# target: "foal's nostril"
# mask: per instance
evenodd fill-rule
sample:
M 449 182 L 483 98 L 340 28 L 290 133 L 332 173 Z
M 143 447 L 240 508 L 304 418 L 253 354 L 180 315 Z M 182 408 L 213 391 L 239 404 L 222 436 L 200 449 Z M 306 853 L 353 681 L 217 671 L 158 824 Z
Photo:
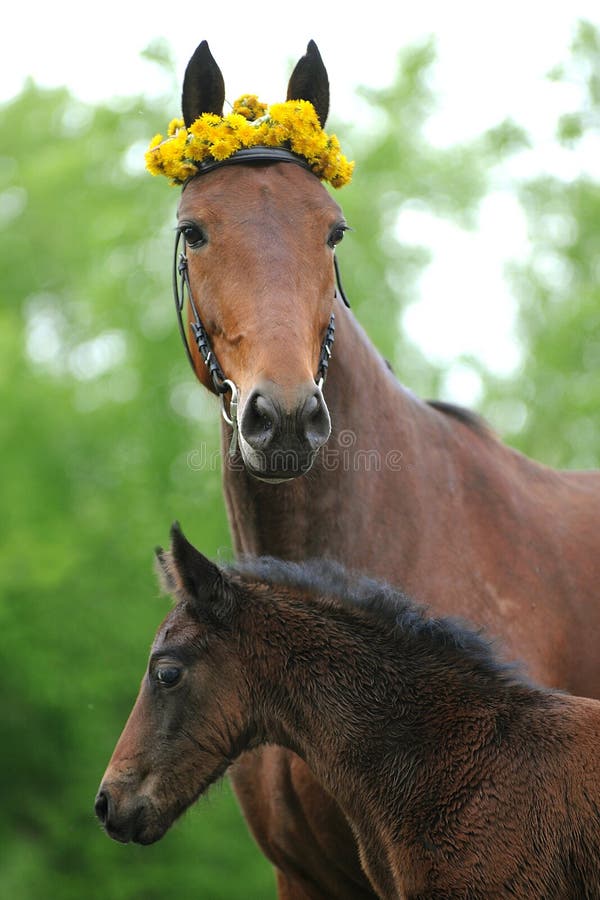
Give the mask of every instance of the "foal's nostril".
M 108 796 L 104 791 L 100 791 L 96 797 L 95 806 L 95 814 L 104 826 L 107 822 L 109 810 L 109 800 Z

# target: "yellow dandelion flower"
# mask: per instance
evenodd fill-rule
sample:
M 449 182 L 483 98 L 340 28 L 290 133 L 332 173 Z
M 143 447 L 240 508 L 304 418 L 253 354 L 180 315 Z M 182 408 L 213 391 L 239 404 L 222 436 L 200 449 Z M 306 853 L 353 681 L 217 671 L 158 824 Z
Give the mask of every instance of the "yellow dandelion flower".
M 231 113 L 224 118 L 224 124 L 233 131 L 238 131 L 244 128 L 249 127 L 246 119 L 243 115 L 236 113 Z
M 163 168 L 160 153 L 158 148 L 151 148 L 145 154 L 145 165 L 148 172 L 153 175 L 158 175 L 163 174 Z
M 302 156 L 306 157 L 309 162 L 318 160 L 323 156 L 326 149 L 326 140 L 323 133 L 317 134 L 311 132 L 307 134 L 302 133 L 298 134 L 292 134 L 291 139 L 291 146 L 292 150 Z
M 153 174 L 164 174 L 174 183 L 181 183 L 196 172 L 198 163 L 210 158 L 220 161 L 227 159 L 241 149 L 259 145 L 289 149 L 306 160 L 312 170 L 320 179 L 328 181 L 336 188 L 349 182 L 354 166 L 343 155 L 336 135 L 328 136 L 321 127 L 315 109 L 309 101 L 294 100 L 272 105 L 266 114 L 266 106 L 254 95 L 244 95 L 234 103 L 233 111 L 224 117 L 206 113 L 202 115 L 187 129 L 181 119 L 173 119 L 169 124 L 166 140 L 159 134 L 153 138 L 146 156 L 146 167 Z
M 184 127 L 184 123 L 183 119 L 179 118 L 175 118 L 171 120 L 168 126 L 167 131 L 168 136 L 173 136 L 179 129 Z
M 201 162 L 210 155 L 210 145 L 206 142 L 197 140 L 193 135 L 187 143 L 186 152 L 187 159 L 199 162 Z
M 270 129 L 270 124 L 266 121 L 262 121 L 251 126 L 253 135 L 250 139 L 251 141 L 248 146 L 265 145 L 266 137 Z
M 172 137 L 162 142 L 160 146 L 160 150 L 162 158 L 165 163 L 181 159 L 185 156 L 185 152 L 187 136 L 180 131 Z
M 163 136 L 159 133 L 154 136 L 151 141 L 148 150 L 152 150 L 159 145 L 163 140 Z
M 197 174 L 197 168 L 195 164 L 183 162 L 180 162 L 178 165 L 174 166 L 168 174 L 170 175 L 173 184 L 181 184 L 189 178 Z
M 261 103 L 256 95 L 252 94 L 244 94 L 233 103 L 233 113 L 241 115 L 248 121 L 254 121 L 264 115 L 267 109 L 266 104 Z
M 237 148 L 234 141 L 231 137 L 224 135 L 212 143 L 211 148 L 211 156 L 216 160 L 221 161 L 230 157 Z
M 202 115 L 192 123 L 189 129 L 190 134 L 196 138 L 202 140 L 206 139 L 211 134 L 211 129 L 220 125 L 222 121 L 221 117 L 214 114 L 206 113 Z
M 348 183 L 351 179 L 354 167 L 354 162 L 349 162 L 345 157 L 341 156 L 334 160 L 324 167 L 323 174 L 324 179 L 330 182 L 334 188 L 338 188 Z
M 240 142 L 240 147 L 250 147 L 255 145 L 257 141 L 257 137 L 259 133 L 259 127 L 249 122 L 245 122 L 244 125 L 239 128 L 236 133 Z

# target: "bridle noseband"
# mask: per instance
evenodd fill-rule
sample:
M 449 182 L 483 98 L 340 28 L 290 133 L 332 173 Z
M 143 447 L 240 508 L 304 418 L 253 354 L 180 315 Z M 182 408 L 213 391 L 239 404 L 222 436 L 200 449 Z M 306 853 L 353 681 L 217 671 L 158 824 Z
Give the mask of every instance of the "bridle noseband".
M 215 355 L 192 293 L 190 284 L 185 237 L 178 229 L 175 245 L 173 267 L 173 291 L 179 330 L 190 365 L 195 372 L 195 367 L 183 319 L 186 292 L 193 319 L 189 324 L 197 349 L 209 372 L 215 392 L 220 396 L 222 417 L 232 428 L 232 437 L 229 452 L 233 457 L 237 449 L 238 427 L 237 414 L 238 390 L 234 382 L 226 377 Z M 196 177 L 214 169 L 229 164 L 255 162 L 293 162 L 311 171 L 305 160 L 290 151 L 280 148 L 255 147 L 241 150 L 225 160 L 205 162 L 199 165 Z M 326 380 L 335 334 L 335 314 L 332 313 L 323 339 L 315 382 L 321 391 Z M 350 306 L 342 285 L 337 259 L 334 253 L 334 265 L 336 280 L 334 299 L 339 297 L 346 306 Z M 228 413 L 224 403 L 225 395 L 229 390 L 231 394 Z M 183 185 L 184 189 L 192 178 Z M 179 248 L 183 241 L 183 249 Z

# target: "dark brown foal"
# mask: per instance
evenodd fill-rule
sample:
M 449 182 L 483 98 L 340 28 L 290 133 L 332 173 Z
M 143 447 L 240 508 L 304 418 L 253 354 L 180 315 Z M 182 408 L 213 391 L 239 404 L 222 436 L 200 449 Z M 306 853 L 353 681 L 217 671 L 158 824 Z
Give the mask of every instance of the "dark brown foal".
M 269 559 L 252 560 L 224 571 L 207 560 L 174 527 L 170 552 L 159 555 L 164 581 L 180 602 L 159 629 L 136 705 L 115 750 L 98 794 L 96 809 L 108 833 L 117 840 L 149 843 L 159 839 L 178 816 L 245 751 L 265 744 L 282 746 L 298 755 L 340 805 L 352 827 L 366 874 L 374 891 L 382 898 L 501 898 L 576 900 L 600 897 L 600 703 L 534 687 L 498 661 L 480 635 L 449 620 L 432 618 L 397 591 L 365 578 L 352 577 L 338 564 L 317 562 L 298 565 Z

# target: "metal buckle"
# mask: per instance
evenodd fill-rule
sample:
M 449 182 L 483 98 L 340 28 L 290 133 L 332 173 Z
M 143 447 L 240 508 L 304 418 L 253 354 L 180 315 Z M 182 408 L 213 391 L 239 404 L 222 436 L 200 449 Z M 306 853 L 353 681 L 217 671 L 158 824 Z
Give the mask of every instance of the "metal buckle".
M 224 379 L 222 383 L 225 389 L 221 393 L 220 397 L 221 403 L 221 413 L 225 422 L 231 426 L 232 430 L 232 435 L 229 450 L 229 455 L 232 459 L 237 451 L 238 441 L 238 419 L 237 415 L 238 401 L 238 392 L 237 387 L 234 382 L 229 379 Z M 229 403 L 229 415 L 225 408 L 225 394 L 228 388 L 231 392 L 231 397 Z

